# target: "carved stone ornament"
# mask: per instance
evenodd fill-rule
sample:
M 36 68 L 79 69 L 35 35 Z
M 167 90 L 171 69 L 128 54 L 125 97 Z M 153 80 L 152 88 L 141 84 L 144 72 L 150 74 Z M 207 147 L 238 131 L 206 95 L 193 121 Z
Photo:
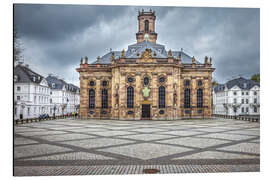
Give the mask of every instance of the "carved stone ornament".
M 172 58 L 172 51 L 170 49 L 168 52 L 168 57 L 171 58 Z
M 150 95 L 150 88 L 146 86 L 145 86 L 142 91 L 143 96 L 144 98 L 148 98 Z
M 141 59 L 142 57 L 142 62 L 151 62 L 152 60 L 152 50 L 150 49 L 145 49 L 145 50 L 142 54 Z

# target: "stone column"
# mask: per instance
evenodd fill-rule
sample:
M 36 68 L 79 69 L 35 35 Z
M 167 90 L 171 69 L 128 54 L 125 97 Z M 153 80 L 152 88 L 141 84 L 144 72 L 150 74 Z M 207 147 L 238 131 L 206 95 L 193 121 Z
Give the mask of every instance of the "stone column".
M 136 119 L 140 119 L 141 117 L 141 109 L 142 97 L 141 90 L 142 92 L 141 80 L 140 73 L 136 73 L 135 80 L 136 78 L 135 82 L 136 81 L 134 96 L 135 110 L 137 112 L 133 112 L 135 113 L 135 117 Z
M 96 77 L 96 85 L 95 100 L 95 117 L 99 118 L 100 117 L 101 109 L 101 102 L 102 98 L 101 87 L 101 77 Z
M 120 114 L 119 112 L 120 116 L 119 114 L 120 117 L 118 118 L 122 119 L 125 118 L 126 110 L 125 112 L 126 108 L 126 90 L 125 79 L 125 75 L 124 73 L 120 73 L 119 91 L 119 106 Z

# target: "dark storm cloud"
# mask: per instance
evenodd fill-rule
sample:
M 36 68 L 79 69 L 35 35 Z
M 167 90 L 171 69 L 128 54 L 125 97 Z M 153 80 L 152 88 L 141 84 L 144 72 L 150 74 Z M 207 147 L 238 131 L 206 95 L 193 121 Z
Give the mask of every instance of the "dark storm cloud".
M 213 57 L 213 61 L 215 69 L 214 78 L 221 82 L 236 75 L 241 74 L 245 76 L 249 76 L 259 72 L 259 9 L 214 8 L 195 8 L 163 7 L 121 6 L 101 6 L 57 5 L 15 5 L 14 12 L 14 23 L 20 33 L 25 49 L 25 60 L 29 63 L 44 75 L 51 72 L 56 73 L 63 77 L 68 81 L 76 81 L 78 85 L 78 74 L 74 69 L 79 66 L 80 56 L 88 56 L 90 61 L 94 61 L 97 56 L 101 56 L 109 51 L 109 49 L 118 50 L 126 49 L 129 44 L 135 43 L 135 34 L 137 31 L 137 11 L 143 8 L 147 10 L 150 8 L 156 11 L 157 18 L 156 23 L 156 31 L 158 34 L 158 43 L 166 45 L 167 49 L 179 50 L 183 48 L 185 52 L 202 62 L 205 55 Z

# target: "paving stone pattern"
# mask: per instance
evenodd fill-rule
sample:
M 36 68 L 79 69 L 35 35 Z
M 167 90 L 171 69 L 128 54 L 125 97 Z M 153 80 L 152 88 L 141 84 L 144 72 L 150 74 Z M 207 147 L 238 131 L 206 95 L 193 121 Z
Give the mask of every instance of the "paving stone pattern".
M 222 172 L 260 172 L 260 124 L 256 122 L 239 121 L 229 119 L 215 118 L 213 119 L 191 120 L 165 121 L 132 121 L 98 120 L 60 119 L 51 121 L 47 121 L 16 125 L 14 127 L 14 176 L 39 176 L 62 175 L 87 175 L 110 174 L 142 174 L 144 169 L 158 169 L 160 173 L 199 173 Z

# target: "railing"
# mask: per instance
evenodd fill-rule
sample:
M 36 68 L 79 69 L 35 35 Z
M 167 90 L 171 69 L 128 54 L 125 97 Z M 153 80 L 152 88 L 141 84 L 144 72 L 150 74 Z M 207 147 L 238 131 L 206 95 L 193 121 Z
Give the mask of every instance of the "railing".
M 74 115 L 62 115 L 53 117 L 41 118 L 37 118 L 39 117 L 34 118 L 18 119 L 14 120 L 15 123 L 13 124 L 22 124 L 36 122 L 45 121 L 59 119 L 63 119 L 71 117 L 74 117 Z
M 226 118 L 229 119 L 241 120 L 253 122 L 260 122 L 260 117 L 244 116 L 236 116 L 226 115 L 216 114 L 211 115 L 214 117 Z

